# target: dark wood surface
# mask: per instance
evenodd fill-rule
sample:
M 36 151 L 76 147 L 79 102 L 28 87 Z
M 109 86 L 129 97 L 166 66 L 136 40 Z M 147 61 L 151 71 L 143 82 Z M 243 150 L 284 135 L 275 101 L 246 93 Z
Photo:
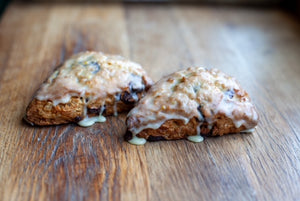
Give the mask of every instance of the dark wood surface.
M 299 200 L 300 194 L 300 24 L 288 15 L 278 10 L 256 10 L 241 8 L 204 7 L 191 5 L 147 5 L 103 4 L 89 5 L 13 4 L 8 7 L 0 23 L 0 201 L 13 200 L 140 200 L 175 200 Z M 191 66 L 216 67 L 237 78 L 249 93 L 260 114 L 260 122 L 254 134 L 239 134 L 213 138 L 206 138 L 204 142 L 196 144 L 184 140 L 176 141 L 148 143 L 143 146 L 134 146 L 124 142 L 123 137 L 126 128 L 124 123 L 126 114 L 108 118 L 106 123 L 100 123 L 88 128 L 82 128 L 75 125 L 67 125 L 44 127 L 31 127 L 21 122 L 26 107 L 35 91 L 57 65 L 73 54 L 83 50 L 94 50 L 123 55 L 142 64 L 155 81 L 169 73 Z

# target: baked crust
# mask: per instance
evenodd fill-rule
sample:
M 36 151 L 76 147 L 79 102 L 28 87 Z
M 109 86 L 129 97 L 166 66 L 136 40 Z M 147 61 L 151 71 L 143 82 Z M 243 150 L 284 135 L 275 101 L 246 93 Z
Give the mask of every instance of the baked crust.
M 148 141 L 169 140 L 185 139 L 189 136 L 193 136 L 197 135 L 197 127 L 199 124 L 198 118 L 194 117 L 186 124 L 181 120 L 176 119 L 168 120 L 164 123 L 157 129 L 150 129 L 150 128 L 142 130 L 141 132 L 137 134 L 137 137 L 147 139 Z M 223 115 L 219 115 L 219 120 L 214 123 L 210 129 L 209 124 L 205 121 L 200 127 L 200 132 L 202 136 L 221 136 L 225 134 L 236 133 L 246 130 L 246 126 L 242 126 L 236 129 L 231 119 L 227 118 Z M 131 140 L 133 136 L 131 132 L 127 131 L 125 138 L 127 140 Z
M 72 122 L 76 123 L 84 119 L 85 115 L 84 113 L 85 103 L 82 97 L 72 97 L 68 103 L 62 103 L 54 106 L 52 101 L 49 100 L 45 101 L 41 101 L 35 98 L 31 102 L 27 108 L 25 117 L 24 118 L 25 121 L 32 125 L 55 125 L 68 123 Z M 122 99 L 119 101 L 115 100 L 114 96 L 108 96 L 103 106 L 103 100 L 99 100 L 91 104 L 87 105 L 87 114 L 89 117 L 98 116 L 100 113 L 102 107 L 104 107 L 102 114 L 104 116 L 110 116 L 115 114 L 129 111 L 134 105 L 136 101 L 129 102 Z M 136 95 L 140 98 L 145 94 L 141 92 Z
M 117 56 L 106 55 L 96 52 L 84 52 L 70 58 L 52 74 L 41 87 L 28 106 L 26 110 L 26 114 L 24 118 L 30 125 L 55 125 L 81 121 L 86 117 L 90 117 L 102 115 L 104 116 L 115 115 L 118 113 L 129 111 L 135 104 L 145 93 L 152 86 L 152 80 L 148 77 L 143 69 L 137 64 Z M 96 61 L 99 68 L 95 75 L 90 73 L 94 68 L 88 69 L 90 64 L 95 65 Z M 101 82 L 105 84 L 112 88 L 99 90 L 97 87 Z M 81 71 L 81 63 L 86 62 L 85 57 L 94 57 L 88 61 L 89 63 L 82 67 L 84 72 Z M 113 71 L 122 71 L 117 75 L 118 78 L 111 77 L 110 73 L 117 74 Z M 127 80 L 124 84 L 122 78 L 122 73 L 127 74 Z M 67 66 L 70 59 L 74 60 L 72 66 Z M 72 87 L 73 79 L 76 79 L 76 87 Z M 84 56 L 80 64 L 75 63 Z M 70 83 L 64 83 L 64 78 L 67 76 L 66 80 Z M 112 86 L 109 85 L 110 79 L 112 79 Z M 76 89 L 77 85 L 83 89 Z M 106 77 L 101 80 L 104 73 Z M 101 70 L 106 72 L 101 74 Z M 68 71 L 65 75 L 63 71 Z M 108 63 L 109 67 L 104 66 Z M 67 102 L 63 101 L 67 98 Z M 75 64 L 75 71 L 73 67 Z M 113 63 L 115 60 L 116 64 Z
M 130 140 L 135 136 L 150 140 L 159 140 L 164 139 L 169 140 L 186 138 L 189 136 L 203 135 L 201 136 L 221 136 L 225 134 L 242 132 L 246 130 L 254 128 L 258 122 L 258 115 L 256 110 L 251 102 L 247 92 L 243 90 L 237 81 L 233 78 L 215 69 L 209 70 L 202 68 L 189 68 L 189 69 L 177 72 L 167 76 L 153 85 L 145 97 L 140 100 L 136 107 L 132 109 L 128 115 L 126 122 L 128 128 L 125 139 Z

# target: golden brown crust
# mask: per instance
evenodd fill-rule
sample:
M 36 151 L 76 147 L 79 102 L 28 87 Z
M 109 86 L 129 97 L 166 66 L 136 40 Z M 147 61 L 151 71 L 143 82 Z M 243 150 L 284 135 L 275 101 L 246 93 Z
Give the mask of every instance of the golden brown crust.
M 82 117 L 84 105 L 83 100 L 77 97 L 72 97 L 70 101 L 68 103 L 64 104 L 59 104 L 55 106 L 53 105 L 52 101 L 42 101 L 35 99 L 33 99 L 29 105 L 26 110 L 26 113 L 25 120 L 29 123 L 33 125 L 43 125 L 62 124 L 70 122 L 74 122 L 77 117 Z
M 72 97 L 68 103 L 61 103 L 55 106 L 54 106 L 52 101 L 41 101 L 34 98 L 29 105 L 26 110 L 26 114 L 24 118 L 29 124 L 34 125 L 55 125 L 68 123 L 72 122 L 76 123 L 83 119 L 85 115 L 84 114 L 85 100 L 80 97 Z M 120 100 L 116 100 L 114 95 L 110 95 L 106 98 L 104 106 L 102 100 L 96 100 L 87 105 L 87 114 L 89 117 L 99 115 L 102 107 L 106 107 L 103 110 L 103 116 L 107 116 L 114 115 L 116 111 L 116 113 L 120 113 L 129 111 L 134 106 L 135 102 L 133 99 L 130 103 L 130 98 L 124 98 L 125 94 L 129 94 L 128 90 L 124 90 L 120 96 Z M 144 94 L 144 92 L 135 93 L 139 100 Z
M 182 120 L 169 120 L 162 124 L 159 129 L 145 129 L 140 132 L 137 136 L 137 137 L 141 137 L 147 139 L 151 136 L 153 140 L 156 137 L 162 137 L 167 140 L 172 140 L 185 138 L 190 135 L 197 135 L 197 127 L 198 123 L 196 118 L 192 118 L 186 125 Z
M 145 129 L 140 132 L 136 137 L 144 138 L 152 141 L 164 139 L 169 140 L 183 139 L 189 137 L 187 136 L 192 136 L 197 135 L 197 126 L 200 124 L 196 117 L 192 119 L 186 124 L 181 120 L 173 119 L 169 120 L 164 123 L 157 129 Z M 200 127 L 202 136 L 221 136 L 227 134 L 238 133 L 246 129 L 246 127 L 242 126 L 238 128 L 235 128 L 234 124 L 230 118 L 228 118 L 224 115 L 218 115 L 218 120 L 211 126 L 206 122 L 202 123 Z M 127 136 L 128 141 L 132 136 Z M 130 132 L 126 135 L 131 135 Z

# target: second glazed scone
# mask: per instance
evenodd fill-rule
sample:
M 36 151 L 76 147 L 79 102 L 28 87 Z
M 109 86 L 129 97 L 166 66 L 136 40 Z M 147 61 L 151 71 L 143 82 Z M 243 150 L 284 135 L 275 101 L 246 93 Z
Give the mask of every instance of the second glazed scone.
M 40 88 L 27 108 L 25 118 L 26 121 L 34 125 L 50 125 L 67 123 L 72 122 L 76 122 L 82 126 L 89 126 L 96 122 L 100 122 L 105 121 L 104 116 L 115 114 L 119 112 L 129 111 L 134 105 L 152 85 L 152 81 L 140 65 L 134 62 L 127 60 L 120 56 L 108 55 L 98 52 L 91 52 L 87 51 L 75 55 L 66 61 L 56 70 Z
M 146 142 L 146 139 L 151 140 L 157 140 L 164 139 L 169 140 L 186 138 L 194 142 L 198 142 L 203 140 L 202 136 L 213 136 L 241 132 L 248 132 L 258 124 L 258 114 L 249 97 L 246 91 L 242 89 L 238 82 L 233 78 L 223 73 L 216 69 L 208 70 L 204 68 L 193 67 L 182 71 L 177 72 L 165 77 L 152 86 L 145 97 L 141 99 L 137 106 L 131 110 L 127 117 L 126 121 L 128 129 L 125 138 L 134 144 L 142 144 Z

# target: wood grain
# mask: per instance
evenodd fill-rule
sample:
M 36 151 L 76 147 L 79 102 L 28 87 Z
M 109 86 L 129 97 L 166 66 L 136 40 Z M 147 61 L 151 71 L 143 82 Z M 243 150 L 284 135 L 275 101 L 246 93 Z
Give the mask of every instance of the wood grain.
M 114 4 L 11 4 L 0 21 L 0 197 L 1 201 L 20 200 L 176 200 L 299 200 L 300 192 L 300 23 L 281 10 L 256 10 L 241 8 L 204 7 L 192 5 L 153 4 L 149 5 Z M 82 128 L 75 125 L 67 125 L 44 127 L 31 127 L 21 121 L 25 109 L 35 91 L 57 65 L 74 53 L 84 50 L 94 50 L 123 55 L 141 63 L 155 81 L 169 73 L 191 66 L 216 67 L 236 77 L 250 94 L 260 113 L 260 122 L 254 134 L 241 134 L 205 139 L 204 143 L 194 144 L 185 140 L 149 143 L 143 146 L 133 146 L 123 141 L 126 114 L 108 118 L 106 123 L 98 124 L 88 128 Z

